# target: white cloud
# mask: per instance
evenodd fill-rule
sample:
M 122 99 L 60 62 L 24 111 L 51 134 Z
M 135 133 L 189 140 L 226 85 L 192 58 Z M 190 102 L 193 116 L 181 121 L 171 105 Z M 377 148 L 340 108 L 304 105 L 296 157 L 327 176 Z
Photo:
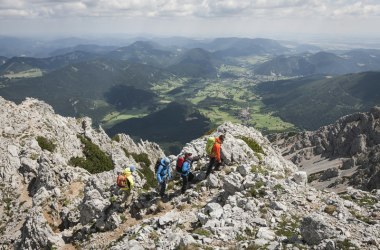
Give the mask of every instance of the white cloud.
M 258 33 L 269 33 L 274 34 L 290 32 L 295 34 L 301 32 L 309 33 L 311 32 L 336 34 L 341 33 L 357 34 L 361 32 L 374 33 L 380 25 L 380 0 L 0 0 L 0 34 L 15 32 L 23 33 L 44 32 L 67 32 L 73 31 L 80 34 L 88 32 L 108 32 L 123 33 L 127 32 L 183 35 L 188 34 L 202 34 L 206 35 L 215 34 L 245 34 L 252 36 Z
M 0 0 L 0 18 L 4 17 L 8 18 L 13 15 L 17 17 L 23 16 L 27 17 L 26 13 L 33 13 L 28 17 L 40 17 L 105 16 L 147 17 L 152 16 L 176 17 L 180 16 L 193 17 L 214 17 L 264 15 L 276 17 L 309 16 L 309 17 L 322 15 L 323 16 L 376 16 L 380 14 L 380 2 L 376 0 L 275 0 L 277 1 L 270 0 Z

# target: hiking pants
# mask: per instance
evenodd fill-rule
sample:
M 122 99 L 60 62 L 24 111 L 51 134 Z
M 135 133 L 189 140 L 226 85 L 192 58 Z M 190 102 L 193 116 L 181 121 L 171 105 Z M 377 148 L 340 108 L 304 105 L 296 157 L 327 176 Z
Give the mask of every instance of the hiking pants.
M 185 192 L 187 189 L 188 183 L 191 182 L 193 181 L 191 180 L 193 180 L 195 176 L 190 171 L 189 174 L 186 176 L 181 175 L 183 183 L 182 181 L 182 187 L 181 192 L 184 193 L 185 193 Z
M 211 157 L 210 160 L 207 170 L 206 175 L 207 178 L 211 172 L 214 165 L 215 165 L 215 169 L 219 169 L 219 168 L 221 165 L 222 164 L 216 161 L 216 157 Z
M 166 180 L 165 180 L 161 183 L 159 183 L 160 187 L 160 195 L 162 198 L 165 194 L 166 188 Z
M 186 175 L 188 176 L 183 176 L 182 174 L 182 186 L 181 193 L 185 193 L 185 192 L 187 189 L 188 181 L 188 177 L 190 176 Z

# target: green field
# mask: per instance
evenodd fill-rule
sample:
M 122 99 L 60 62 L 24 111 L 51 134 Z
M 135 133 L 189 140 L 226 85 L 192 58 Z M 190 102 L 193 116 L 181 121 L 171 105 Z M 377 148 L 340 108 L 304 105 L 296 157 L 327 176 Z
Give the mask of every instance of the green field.
M 36 69 L 30 69 L 28 70 L 15 73 L 11 73 L 5 74 L 3 76 L 10 79 L 25 78 L 41 77 L 43 74 L 43 73 L 40 69 L 34 68 Z
M 120 122 L 133 118 L 141 118 L 149 114 L 147 110 L 145 109 L 136 109 L 132 110 L 126 110 L 122 112 L 115 111 L 108 114 L 103 118 L 101 122 L 103 127 L 105 128 L 109 128 Z

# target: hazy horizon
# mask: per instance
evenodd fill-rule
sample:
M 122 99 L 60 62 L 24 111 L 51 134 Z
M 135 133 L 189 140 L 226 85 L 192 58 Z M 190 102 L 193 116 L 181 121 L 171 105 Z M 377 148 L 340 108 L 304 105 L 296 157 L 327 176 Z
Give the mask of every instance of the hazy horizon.
M 341 1 L 321 0 L 284 0 L 278 1 L 256 0 L 245 0 L 241 1 L 231 0 L 197 0 L 193 1 L 185 0 L 180 1 L 168 0 L 157 1 L 151 0 L 130 1 L 112 0 L 107 1 L 97 0 L 2 0 L 0 4 L 0 35 L 27 37 L 41 37 L 52 38 L 73 36 L 77 37 L 96 36 L 139 36 L 143 35 L 165 37 L 177 36 L 195 38 L 236 37 L 263 37 L 277 39 L 297 40 L 318 39 L 340 40 L 349 39 L 355 40 L 361 38 L 377 41 L 380 37 L 376 31 L 380 24 L 380 2 L 373 0 L 356 1 L 352 0 Z

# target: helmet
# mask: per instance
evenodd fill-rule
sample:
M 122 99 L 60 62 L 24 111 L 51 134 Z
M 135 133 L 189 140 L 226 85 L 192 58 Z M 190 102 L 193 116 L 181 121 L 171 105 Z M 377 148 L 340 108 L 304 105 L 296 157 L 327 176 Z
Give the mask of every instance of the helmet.
M 131 165 L 132 166 L 129 166 L 130 171 L 133 172 L 135 171 L 135 166 Z
M 163 165 L 168 166 L 170 165 L 170 161 L 169 158 L 165 157 L 164 157 L 161 162 Z

